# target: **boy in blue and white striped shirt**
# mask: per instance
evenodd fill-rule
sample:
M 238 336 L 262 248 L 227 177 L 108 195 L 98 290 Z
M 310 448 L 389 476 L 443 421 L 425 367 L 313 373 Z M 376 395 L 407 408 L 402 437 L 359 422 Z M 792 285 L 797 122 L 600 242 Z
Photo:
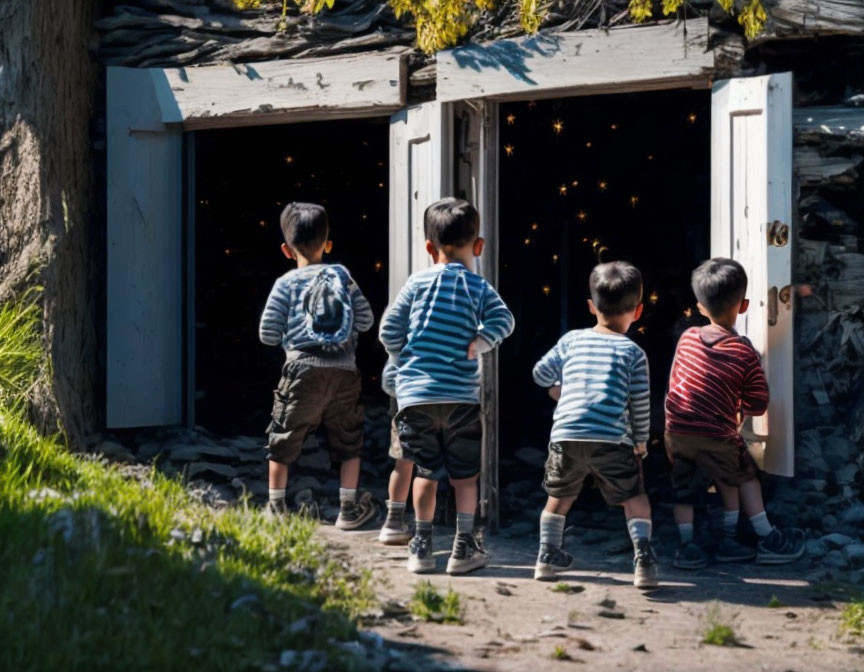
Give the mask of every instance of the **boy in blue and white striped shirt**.
M 592 474 L 608 504 L 624 506 L 628 527 L 634 546 L 634 586 L 641 588 L 652 588 L 658 585 L 657 559 L 651 546 L 651 508 L 643 487 L 640 457 L 646 456 L 650 419 L 649 365 L 644 351 L 624 334 L 642 314 L 642 279 L 638 270 L 626 262 L 612 262 L 595 266 L 590 276 L 589 311 L 598 318 L 594 328 L 569 331 L 536 365 L 533 373 L 536 384 L 547 388 L 558 403 L 554 414 L 544 487 L 549 497 L 540 522 L 540 545 L 534 579 L 551 580 L 557 573 L 574 568 L 574 558 L 562 548 L 566 515 L 578 496 L 587 475 Z
M 412 275 L 382 318 L 379 337 L 389 355 L 397 360 L 396 393 L 399 410 L 396 421 L 403 457 L 417 467 L 414 485 L 415 535 L 409 544 L 408 570 L 424 573 L 435 569 L 431 538 L 439 470 L 445 469 L 456 492 L 457 532 L 447 570 L 451 574 L 462 574 L 485 566 L 489 560 L 474 534 L 474 517 L 478 501 L 477 480 L 481 464 L 480 376 L 477 356 L 499 345 L 513 331 L 514 317 L 494 289 L 480 276 L 468 270 L 474 258 L 481 254 L 484 242 L 479 233 L 479 214 L 468 202 L 447 197 L 431 205 L 424 213 L 426 248 L 436 265 Z

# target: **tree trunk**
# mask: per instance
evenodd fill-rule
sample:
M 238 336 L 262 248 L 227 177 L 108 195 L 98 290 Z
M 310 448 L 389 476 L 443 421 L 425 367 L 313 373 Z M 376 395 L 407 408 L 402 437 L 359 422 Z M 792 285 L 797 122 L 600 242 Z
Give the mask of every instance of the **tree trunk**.
M 4 0 L 0 5 L 0 302 L 11 299 L 32 285 L 43 285 L 44 345 L 51 362 L 49 385 L 34 395 L 34 411 L 47 431 L 62 427 L 74 442 L 101 423 L 101 393 L 97 393 L 97 315 L 102 303 L 96 280 L 101 273 L 100 236 L 93 195 L 94 176 L 91 135 L 92 109 L 97 88 L 99 68 L 92 53 L 96 43 L 93 27 L 99 0 Z

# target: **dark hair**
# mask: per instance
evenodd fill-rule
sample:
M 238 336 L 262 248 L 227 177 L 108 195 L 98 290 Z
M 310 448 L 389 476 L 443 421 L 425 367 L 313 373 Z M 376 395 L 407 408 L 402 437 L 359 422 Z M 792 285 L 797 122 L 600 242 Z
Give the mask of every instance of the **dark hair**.
M 719 257 L 705 261 L 692 272 L 691 285 L 698 302 L 702 304 L 711 316 L 719 316 L 736 304 L 740 303 L 744 299 L 748 283 L 746 272 L 740 263 L 732 259 Z
M 589 285 L 592 301 L 599 312 L 610 317 L 620 315 L 635 309 L 641 300 L 642 296 L 642 275 L 636 267 L 626 262 L 614 261 L 595 266 L 590 275 Z
M 447 246 L 462 247 L 473 242 L 477 237 L 479 229 L 479 215 L 477 211 L 471 204 L 464 200 L 451 197 L 445 197 L 426 208 L 424 215 L 424 231 L 426 238 L 438 247 Z
M 297 250 L 302 254 L 315 252 L 327 241 L 329 230 L 329 223 L 326 211 L 321 205 L 311 203 L 293 202 L 285 206 L 280 217 L 280 224 L 285 242 L 292 250 Z

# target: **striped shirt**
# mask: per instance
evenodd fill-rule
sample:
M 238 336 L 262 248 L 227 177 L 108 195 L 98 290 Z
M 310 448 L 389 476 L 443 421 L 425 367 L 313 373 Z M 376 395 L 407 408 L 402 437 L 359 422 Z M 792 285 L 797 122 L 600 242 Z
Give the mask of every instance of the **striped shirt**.
M 558 342 L 534 367 L 533 375 L 536 383 L 543 387 L 562 386 L 561 393 L 553 418 L 551 441 L 588 441 L 630 444 L 648 441 L 650 425 L 650 397 L 648 360 L 643 350 L 624 335 L 602 333 L 590 328 L 567 332 Z
M 479 403 L 480 380 L 478 360 L 466 358 L 470 343 L 479 336 L 483 344 L 478 350 L 483 353 L 499 345 L 513 330 L 515 319 L 496 291 L 480 276 L 470 271 L 460 263 L 440 263 L 410 276 L 381 320 L 380 339 L 389 355 L 398 361 L 395 382 L 399 408 L 426 403 Z
M 348 285 L 353 313 L 353 332 L 339 352 L 324 352 L 321 346 L 311 341 L 306 333 L 306 315 L 303 304 L 304 292 L 322 269 L 323 264 L 312 264 L 307 266 L 291 270 L 276 280 L 268 298 L 260 321 L 259 338 L 266 345 L 280 345 L 285 349 L 288 360 L 302 359 L 314 366 L 351 369 L 356 369 L 355 354 L 358 333 L 367 331 L 373 326 L 374 318 L 370 305 L 344 266 L 336 264 L 332 266 L 335 270 L 344 272 L 349 281 Z
M 712 324 L 701 328 L 693 327 L 684 332 L 679 341 L 672 366 L 666 402 L 666 428 L 668 432 L 714 437 L 740 441 L 738 413 L 756 416 L 761 415 L 768 409 L 769 393 L 766 378 L 757 353 L 748 340 L 734 332 Z

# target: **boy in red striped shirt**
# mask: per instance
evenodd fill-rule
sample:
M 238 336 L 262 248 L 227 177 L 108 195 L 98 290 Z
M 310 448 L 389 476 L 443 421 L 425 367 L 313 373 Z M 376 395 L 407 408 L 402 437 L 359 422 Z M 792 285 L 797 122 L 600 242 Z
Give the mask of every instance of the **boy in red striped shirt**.
M 757 468 L 739 432 L 739 420 L 743 415 L 760 416 L 768 409 L 769 393 L 766 378 L 757 353 L 748 339 L 735 332 L 736 317 L 747 310 L 747 276 L 742 266 L 732 259 L 714 258 L 703 263 L 692 274 L 692 286 L 701 313 L 710 319 L 710 325 L 688 329 L 679 340 L 671 371 L 666 403 L 666 449 L 672 463 L 672 481 L 676 502 L 674 514 L 681 539 L 673 564 L 678 568 L 697 569 L 707 565 L 707 554 L 693 539 L 693 504 L 713 480 L 724 502 L 724 534 L 715 551 L 715 559 L 722 562 L 737 562 L 754 558 L 761 564 L 781 564 L 799 559 L 805 549 L 801 530 L 781 530 L 771 525 L 765 512 Z M 736 541 L 739 500 L 759 539 L 756 551 Z

